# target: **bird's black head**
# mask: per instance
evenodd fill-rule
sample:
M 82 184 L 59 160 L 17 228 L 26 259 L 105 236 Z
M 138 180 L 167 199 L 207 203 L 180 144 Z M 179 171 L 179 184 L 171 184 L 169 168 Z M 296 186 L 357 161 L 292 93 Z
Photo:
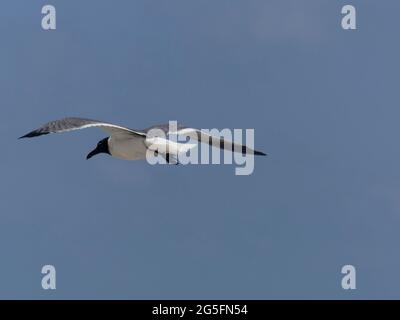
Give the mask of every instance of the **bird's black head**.
M 110 154 L 109 148 L 108 145 L 108 140 L 109 138 L 107 137 L 98 142 L 98 143 L 95 149 L 90 152 L 87 156 L 86 159 L 89 159 L 97 154 L 102 153 Z

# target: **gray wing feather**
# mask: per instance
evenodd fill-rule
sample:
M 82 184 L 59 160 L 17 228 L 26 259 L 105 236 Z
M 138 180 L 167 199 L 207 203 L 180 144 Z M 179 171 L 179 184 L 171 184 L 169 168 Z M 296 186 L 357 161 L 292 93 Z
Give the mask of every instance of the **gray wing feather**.
M 170 127 L 168 123 L 164 123 L 164 124 L 155 125 L 145 129 L 143 131 L 147 133 L 151 131 L 152 130 L 157 129 L 163 131 L 167 136 L 170 132 Z M 183 126 L 179 124 L 177 124 L 177 128 L 175 129 L 179 130 L 187 128 L 186 126 Z
M 53 121 L 47 123 L 41 127 L 28 133 L 20 138 L 28 138 L 35 137 L 52 133 L 56 133 L 65 132 L 82 129 L 93 127 L 98 127 L 111 134 L 115 133 L 119 133 L 132 134 L 142 136 L 147 136 L 144 132 L 139 131 L 120 126 L 105 122 L 89 119 L 73 117 L 70 117 L 62 119 Z
M 222 149 L 229 150 L 233 152 L 240 152 L 244 154 L 248 154 L 261 155 L 265 156 L 266 154 L 260 151 L 254 150 L 244 145 L 239 144 L 225 139 L 220 137 L 216 137 L 206 133 L 201 130 L 177 124 L 177 131 L 171 131 L 169 125 L 170 124 L 162 124 L 160 125 L 156 125 L 143 130 L 145 132 L 151 137 L 151 130 L 155 129 L 160 130 L 166 135 L 173 134 L 187 136 L 198 141 L 202 143 L 206 143 L 212 146 Z
M 227 140 L 221 137 L 216 137 L 209 134 L 201 130 L 193 128 L 185 127 L 178 131 L 177 133 L 187 136 L 200 142 L 208 144 L 211 146 L 216 147 L 222 149 L 229 150 L 233 152 L 239 152 L 243 154 L 250 154 L 266 156 L 265 152 L 254 150 L 244 145 Z

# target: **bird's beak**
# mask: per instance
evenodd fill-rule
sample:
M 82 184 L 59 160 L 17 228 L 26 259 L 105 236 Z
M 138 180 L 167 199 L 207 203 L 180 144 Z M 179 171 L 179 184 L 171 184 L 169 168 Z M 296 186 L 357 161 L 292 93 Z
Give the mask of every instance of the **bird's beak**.
M 86 158 L 87 160 L 91 158 L 97 154 L 102 152 L 99 150 L 97 149 L 99 148 L 96 148 L 90 152 L 87 156 Z

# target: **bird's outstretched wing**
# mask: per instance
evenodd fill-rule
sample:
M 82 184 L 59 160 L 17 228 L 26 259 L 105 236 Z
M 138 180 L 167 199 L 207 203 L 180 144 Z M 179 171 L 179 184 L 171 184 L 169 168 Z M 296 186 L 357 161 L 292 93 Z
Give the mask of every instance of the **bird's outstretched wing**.
M 209 144 L 210 145 L 222 149 L 229 150 L 233 152 L 238 152 L 244 154 L 251 154 L 264 156 L 268 155 L 265 153 L 260 151 L 254 150 L 244 145 L 230 141 L 220 137 L 216 137 L 209 134 L 199 129 L 187 127 L 177 130 L 176 134 L 180 135 L 187 136 L 200 142 Z
M 109 123 L 100 121 L 82 118 L 69 117 L 63 119 L 52 121 L 47 123 L 41 127 L 28 133 L 20 138 L 30 138 L 39 136 L 51 133 L 58 133 L 71 131 L 94 127 L 98 127 L 110 134 L 118 133 L 122 133 L 136 135 L 144 137 L 146 136 L 146 133 L 138 130 L 135 130 Z

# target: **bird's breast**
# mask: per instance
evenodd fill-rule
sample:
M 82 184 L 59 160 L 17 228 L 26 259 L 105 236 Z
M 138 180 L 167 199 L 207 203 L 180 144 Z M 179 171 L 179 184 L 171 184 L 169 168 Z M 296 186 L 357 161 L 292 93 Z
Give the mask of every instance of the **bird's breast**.
M 114 157 L 121 159 L 128 160 L 138 160 L 146 158 L 146 153 L 147 149 L 144 143 L 144 138 L 127 135 L 112 135 L 109 140 L 108 145 L 109 143 L 109 148 L 110 154 Z

